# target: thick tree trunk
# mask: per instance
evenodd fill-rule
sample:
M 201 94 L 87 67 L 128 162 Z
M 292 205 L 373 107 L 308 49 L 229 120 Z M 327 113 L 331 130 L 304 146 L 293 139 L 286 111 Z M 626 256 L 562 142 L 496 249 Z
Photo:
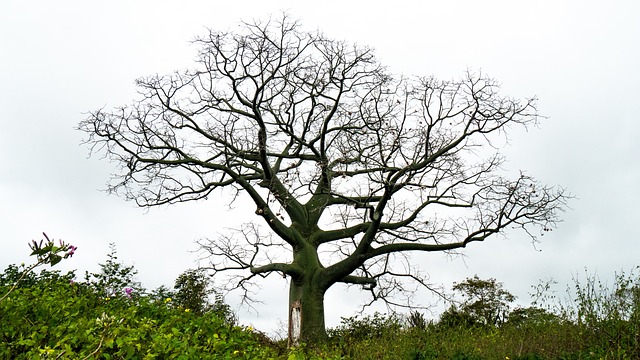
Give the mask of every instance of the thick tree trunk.
M 298 280 L 292 279 L 290 285 L 289 308 L 289 346 L 294 346 L 301 342 L 311 343 L 324 340 L 327 336 L 325 328 L 324 307 L 324 298 L 325 290 L 318 286 L 313 284 L 311 279 L 307 278 L 303 280 Z

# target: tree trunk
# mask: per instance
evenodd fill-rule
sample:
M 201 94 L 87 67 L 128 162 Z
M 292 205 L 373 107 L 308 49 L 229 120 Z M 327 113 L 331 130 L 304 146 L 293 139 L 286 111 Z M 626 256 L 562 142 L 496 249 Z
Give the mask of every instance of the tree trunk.
M 318 286 L 309 278 L 305 278 L 300 280 L 292 279 L 290 285 L 289 308 L 289 346 L 295 346 L 302 342 L 314 343 L 326 339 L 327 336 L 325 328 L 324 307 L 324 298 L 325 290 Z

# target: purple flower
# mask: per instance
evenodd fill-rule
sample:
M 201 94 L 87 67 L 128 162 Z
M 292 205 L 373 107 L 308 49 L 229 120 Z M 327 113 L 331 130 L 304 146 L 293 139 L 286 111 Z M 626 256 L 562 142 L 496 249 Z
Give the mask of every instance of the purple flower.
M 77 247 L 72 245 L 71 244 L 70 249 L 66 254 L 66 257 L 70 257 L 74 255 L 74 254 L 77 249 Z
M 133 290 L 131 287 L 126 287 L 124 290 L 127 297 L 130 298 L 131 298 L 131 294 Z

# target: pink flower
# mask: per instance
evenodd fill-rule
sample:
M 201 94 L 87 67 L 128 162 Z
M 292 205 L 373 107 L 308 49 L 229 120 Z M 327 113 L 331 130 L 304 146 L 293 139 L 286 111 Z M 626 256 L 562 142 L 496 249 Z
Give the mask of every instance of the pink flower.
M 70 257 L 74 255 L 74 254 L 77 249 L 77 247 L 72 245 L 71 244 L 70 249 L 65 255 L 66 257 Z
M 125 290 L 125 293 L 128 298 L 131 298 L 131 294 L 133 290 L 131 287 L 127 287 L 123 290 Z

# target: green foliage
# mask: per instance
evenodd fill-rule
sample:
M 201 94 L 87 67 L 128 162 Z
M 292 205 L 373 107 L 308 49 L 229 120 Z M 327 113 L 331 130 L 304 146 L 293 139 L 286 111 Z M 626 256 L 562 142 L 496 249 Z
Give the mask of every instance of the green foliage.
M 461 321 L 470 322 L 475 325 L 497 326 L 503 324 L 506 320 L 509 310 L 509 304 L 515 300 L 515 296 L 503 289 L 502 283 L 498 283 L 495 279 L 483 280 L 476 275 L 472 278 L 468 278 L 463 282 L 454 284 L 453 290 L 460 292 L 464 300 L 458 309 L 454 308 L 450 309 L 452 317 L 457 321 Z
M 187 270 L 178 276 L 178 277 L 175 281 L 174 289 L 176 289 L 175 299 L 177 304 L 185 308 L 190 308 L 195 314 L 201 314 L 207 311 L 210 306 L 208 299 L 208 297 L 212 291 L 209 286 L 209 280 L 205 274 L 201 271 L 195 270 Z
M 0 275 L 0 294 L 6 294 L 0 304 L 0 359 L 56 359 L 325 359 L 494 359 L 527 360 L 554 359 L 640 359 L 640 279 L 634 272 L 617 274 L 613 285 L 608 286 L 592 275 L 576 281 L 564 303 L 547 293 L 552 289 L 549 283 L 537 286 L 534 305 L 507 312 L 510 294 L 493 280 L 468 279 L 454 288 L 467 294 L 461 307 L 452 307 L 443 313 L 438 324 L 428 320 L 420 313 L 413 311 L 405 318 L 380 314 L 343 318 L 340 326 L 329 331 L 330 339 L 325 343 L 305 345 L 289 349 L 250 328 L 237 327 L 227 305 L 211 288 L 206 275 L 190 269 L 179 276 L 173 290 L 161 286 L 149 294 L 142 288 L 133 296 L 117 289 L 135 286 L 135 269 L 118 263 L 113 249 L 100 274 L 93 274 L 84 282 L 76 282 L 74 272 L 62 273 L 45 269 L 35 273 L 32 267 L 11 265 Z M 488 306 L 464 307 L 476 303 L 479 299 L 501 310 L 507 320 L 494 327 L 478 321 L 478 309 L 486 310 Z M 209 300 L 211 294 L 217 295 L 213 304 Z
M 481 292 L 475 287 L 457 287 L 468 291 L 472 294 L 460 308 L 452 307 L 445 311 L 438 323 L 427 322 L 425 326 L 415 326 L 420 316 L 413 312 L 409 314 L 405 327 L 393 316 L 388 318 L 378 314 L 371 317 L 359 317 L 343 319 L 343 325 L 330 331 L 332 347 L 323 349 L 324 353 L 351 359 L 508 359 L 514 360 L 563 359 L 640 359 L 637 343 L 639 339 L 640 279 L 632 274 L 616 276 L 613 286 L 605 286 L 594 278 L 587 276 L 587 280 L 576 281 L 575 288 L 571 292 L 572 298 L 561 304 L 556 297 L 547 293 L 551 288 L 551 282 L 537 286 L 534 304 L 529 307 L 517 308 L 509 312 L 507 306 L 512 299 L 509 293 L 493 280 L 465 282 L 480 286 Z M 478 323 L 476 315 L 463 306 L 473 303 L 479 299 L 490 299 L 486 303 L 502 305 L 503 322 L 490 326 L 483 322 Z M 470 309 L 486 309 L 481 305 Z M 310 354 L 318 350 L 308 350 Z
M 252 332 L 230 324 L 213 312 L 198 315 L 186 308 L 170 305 L 171 301 L 161 303 L 150 297 L 131 298 L 121 295 L 106 297 L 100 286 L 93 283 L 73 282 L 74 272 L 62 275 L 57 272 L 43 271 L 33 281 L 22 283 L 0 306 L 0 358 L 7 359 L 56 358 L 65 359 L 163 359 L 167 358 L 186 359 L 211 359 L 230 358 L 239 359 L 272 358 L 275 353 L 272 348 L 261 346 L 260 339 Z M 11 266 L 3 275 L 3 279 L 15 276 L 16 268 Z M 4 280 L 0 291 L 5 289 Z
M 357 316 L 345 318 L 343 316 L 340 327 L 330 330 L 329 335 L 333 337 L 338 337 L 342 339 L 350 340 L 374 339 L 396 334 L 402 326 L 400 319 L 396 316 L 385 316 L 377 312 L 370 316 L 363 317 Z
M 85 273 L 85 281 L 93 287 L 96 291 L 100 292 L 106 297 L 113 297 L 125 295 L 132 296 L 139 296 L 144 295 L 145 291 L 141 284 L 135 278 L 137 271 L 134 266 L 126 266 L 118 260 L 115 244 L 111 243 L 110 250 L 105 263 L 99 264 L 101 271 L 98 273 Z
M 28 245 L 32 251 L 31 256 L 36 256 L 37 262 L 27 267 L 25 264 L 21 264 L 22 272 L 15 266 L 7 270 L 7 274 L 4 278 L 3 282 L 10 281 L 13 283 L 4 293 L 4 295 L 0 298 L 0 302 L 6 299 L 9 295 L 25 277 L 30 277 L 34 269 L 39 266 L 44 264 L 48 264 L 53 267 L 63 259 L 73 256 L 78 247 L 65 243 L 60 239 L 57 245 L 54 240 L 49 238 L 46 233 L 42 233 L 46 240 L 46 243 L 43 239 L 38 242 L 34 240 Z
M 413 310 L 411 310 L 407 318 L 407 324 L 410 328 L 414 328 L 422 330 L 424 330 L 427 328 L 428 322 L 425 318 L 423 314 L 417 311 Z
M 215 292 L 214 295 L 214 302 L 211 306 L 209 312 L 216 314 L 219 317 L 223 319 L 226 323 L 231 324 L 237 324 L 237 317 L 228 304 L 224 302 L 223 296 L 219 293 Z
M 574 277 L 574 293 L 575 299 L 564 306 L 564 313 L 579 326 L 583 335 L 590 343 L 599 344 L 599 347 L 608 349 L 606 355 L 610 357 L 617 357 L 640 358 L 640 276 L 635 274 L 640 267 L 637 267 L 629 273 L 622 272 L 616 275 L 612 286 L 605 285 L 594 275 L 585 274 L 583 282 Z
M 38 279 L 38 274 L 32 271 L 28 272 L 24 271 L 26 266 L 24 264 L 19 266 L 11 263 L 0 276 L 0 286 L 10 286 L 16 283 L 20 282 L 21 286 L 29 285 L 33 285 Z
M 37 260 L 37 264 L 49 264 L 53 266 L 57 264 L 62 260 L 72 256 L 78 248 L 76 247 L 65 243 L 60 240 L 58 245 L 44 233 L 43 234 L 46 240 L 46 243 L 43 239 L 37 242 L 33 239 L 30 245 L 32 252 L 29 256 L 36 256 Z
M 440 315 L 439 325 L 451 328 L 463 327 L 467 328 L 475 326 L 477 323 L 477 319 L 473 315 L 466 311 L 462 310 L 455 306 L 451 306 Z
M 175 296 L 175 292 L 172 290 L 163 285 L 153 290 L 153 291 L 147 294 L 148 298 L 154 301 L 159 303 L 163 303 L 166 299 L 173 299 Z
M 561 318 L 545 309 L 540 308 L 533 306 L 529 307 L 523 308 L 517 308 L 509 313 L 508 324 L 514 326 L 541 325 L 549 324 L 549 323 L 561 321 Z
M 192 311 L 197 314 L 203 314 L 208 312 L 212 312 L 223 319 L 230 324 L 235 324 L 237 320 L 235 315 L 228 304 L 225 303 L 223 296 L 212 287 L 210 279 L 204 271 L 200 270 L 189 269 L 178 276 L 175 282 L 174 291 L 164 291 L 167 289 L 156 289 L 167 294 L 160 298 L 171 297 L 176 305 Z M 213 295 L 213 302 L 209 301 Z

